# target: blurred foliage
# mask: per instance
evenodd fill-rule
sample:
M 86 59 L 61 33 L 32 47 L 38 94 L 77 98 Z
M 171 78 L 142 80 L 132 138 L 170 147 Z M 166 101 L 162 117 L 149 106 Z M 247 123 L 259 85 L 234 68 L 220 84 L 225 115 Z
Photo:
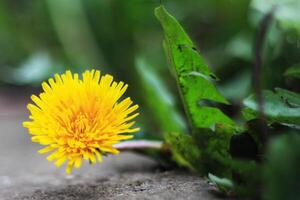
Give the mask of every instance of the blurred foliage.
M 286 70 L 284 75 L 290 77 L 292 77 L 300 79 L 300 64 L 295 64 L 295 65 L 291 67 Z
M 155 73 L 145 59 L 139 56 L 136 60 L 136 65 L 139 76 L 141 77 L 142 87 L 144 91 L 144 95 L 147 97 L 146 102 L 149 108 L 147 112 L 154 117 L 148 120 L 153 120 L 151 124 L 156 125 L 166 132 L 182 132 L 186 131 L 186 124 L 183 118 L 180 114 L 175 108 L 176 107 L 174 99 L 163 83 L 160 76 Z
M 209 180 L 215 184 L 218 185 L 218 186 L 221 190 L 225 192 L 233 188 L 233 184 L 231 180 L 224 178 L 220 178 L 210 173 L 208 175 Z
M 272 9 L 276 9 L 275 15 L 275 19 L 278 23 L 279 26 L 283 29 L 289 31 L 294 29 L 296 31 L 300 34 L 300 15 L 299 11 L 300 7 L 300 2 L 296 0 L 262 0 L 264 1 L 257 0 L 253 0 L 251 4 L 251 7 L 256 10 L 262 13 L 266 13 Z
M 242 195 L 260 196 L 262 184 L 266 184 L 267 199 L 277 196 L 284 198 L 284 194 L 295 195 L 296 182 L 300 179 L 298 174 L 291 175 L 299 163 L 296 163 L 298 136 L 289 134 L 299 134 L 300 82 L 299 78 L 300 48 L 300 0 L 242 0 L 238 1 L 224 0 L 163 0 L 162 3 L 168 11 L 161 7 L 159 0 L 31 0 L 5 0 L 0 2 L 0 85 L 36 86 L 54 74 L 70 69 L 75 72 L 80 72 L 86 69 L 98 68 L 104 73 L 113 73 L 117 80 L 122 80 L 129 83 L 129 94 L 140 106 L 141 117 L 139 123 L 141 130 L 135 138 L 164 139 L 168 144 L 173 157 L 177 164 L 209 176 L 210 180 L 226 192 L 232 190 Z M 262 61 L 262 74 L 255 76 L 260 76 L 262 81 L 265 119 L 259 119 L 259 110 L 252 89 L 253 46 L 262 18 L 273 9 L 274 15 L 263 44 Z M 261 126 L 265 126 L 269 136 L 267 142 L 261 136 Z M 277 163 L 283 155 L 288 164 L 284 166 Z M 281 190 L 281 177 L 287 185 Z M 162 29 L 165 36 L 164 49 L 161 44 L 163 38 Z M 171 67 L 167 67 L 164 50 Z M 266 179 L 260 178 L 263 171 Z M 152 11 L 157 7 L 155 16 Z M 268 169 L 266 174 L 261 168 Z
M 267 159 L 266 164 L 264 170 L 264 177 L 266 180 L 266 191 L 265 197 L 269 200 L 279 200 L 284 199 L 289 200 L 300 199 L 300 180 L 299 182 L 300 172 L 299 170 L 300 166 L 300 134 L 293 134 L 278 136 L 270 146 L 267 153 Z

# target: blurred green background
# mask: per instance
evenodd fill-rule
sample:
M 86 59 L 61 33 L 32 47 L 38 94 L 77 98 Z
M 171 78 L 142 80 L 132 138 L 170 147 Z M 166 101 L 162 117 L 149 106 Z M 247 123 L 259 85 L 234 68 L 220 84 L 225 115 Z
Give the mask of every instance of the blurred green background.
M 186 129 L 181 105 L 178 97 L 176 85 L 167 64 L 162 46 L 163 34 L 160 26 L 153 13 L 154 8 L 160 5 L 160 1 L 156 0 L 35 0 L 28 1 L 21 0 L 5 0 L 0 2 L 0 88 L 15 87 L 38 87 L 42 81 L 47 79 L 55 73 L 61 73 L 70 68 L 74 72 L 80 72 L 86 69 L 97 68 L 104 73 L 112 73 L 116 80 L 122 80 L 130 84 L 128 93 L 141 107 L 141 115 L 139 123 L 142 127 L 141 136 L 158 137 L 157 132 Z M 300 3 L 296 0 L 237 0 L 162 0 L 161 3 L 178 19 L 199 48 L 209 65 L 221 80 L 218 84 L 221 93 L 233 103 L 233 107 L 227 110 L 231 116 L 239 118 L 239 109 L 242 101 L 251 91 L 251 72 L 253 64 L 253 55 L 252 50 L 256 32 L 262 18 L 272 7 L 275 2 L 277 7 L 272 24 L 267 33 L 263 54 L 263 87 L 270 89 L 274 87 L 282 87 L 293 90 L 299 90 L 299 81 L 286 79 L 283 74 L 287 68 L 300 62 Z

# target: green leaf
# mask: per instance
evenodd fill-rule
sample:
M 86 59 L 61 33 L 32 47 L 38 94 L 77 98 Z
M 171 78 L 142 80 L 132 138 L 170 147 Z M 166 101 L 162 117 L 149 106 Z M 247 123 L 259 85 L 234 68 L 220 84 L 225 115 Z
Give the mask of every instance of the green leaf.
M 208 67 L 191 40 L 175 18 L 168 13 L 163 6 L 161 6 L 155 9 L 155 14 L 162 26 L 165 33 L 165 39 L 164 44 L 165 50 L 174 72 L 187 113 L 190 118 L 192 123 L 195 128 L 214 128 L 215 125 L 223 123 L 234 124 L 234 122 L 221 111 L 218 109 L 207 105 L 207 102 L 214 102 L 228 104 L 228 102 L 218 91 L 212 82 L 214 80 L 218 79 Z
M 272 141 L 270 146 L 267 152 L 267 160 L 264 168 L 264 172 L 266 197 L 267 200 L 280 200 L 284 199 L 289 200 L 300 199 L 300 169 L 300 135 L 296 133 L 297 134 L 286 134 L 279 137 Z
M 199 149 L 191 135 L 180 133 L 175 132 L 171 133 L 166 133 L 165 136 L 166 143 L 170 145 L 170 148 L 172 152 L 173 158 L 178 164 L 188 168 L 194 171 L 202 171 L 201 168 L 202 167 L 199 162 L 200 160 L 201 153 Z
M 291 92 L 291 91 L 279 88 L 275 88 L 275 90 L 287 104 L 291 107 L 300 107 L 300 94 L 293 92 Z
M 267 90 L 263 91 L 264 107 L 264 112 L 267 119 L 269 123 L 279 122 L 277 123 L 287 124 L 300 125 L 300 95 L 296 93 L 287 90 L 276 88 L 275 92 Z M 256 118 L 258 111 L 258 107 L 256 102 L 255 95 L 250 96 L 244 100 L 244 104 L 246 107 L 243 112 L 246 119 L 249 120 Z
M 171 145 L 171 149 L 174 157 L 177 162 L 194 170 L 204 173 L 211 172 L 228 177 L 231 173 L 229 166 L 231 159 L 229 152 L 230 138 L 235 132 L 237 128 L 236 124 L 220 110 L 214 104 L 219 103 L 228 104 L 228 102 L 217 90 L 213 82 L 219 80 L 208 67 L 189 37 L 174 17 L 169 14 L 162 5 L 155 9 L 155 14 L 162 26 L 165 34 L 165 39 L 163 44 L 169 63 L 170 61 L 171 71 L 176 79 L 180 94 L 187 114 L 194 129 L 192 136 L 178 133 L 170 133 L 165 137 Z
M 299 63 L 297 64 L 296 64 L 286 70 L 284 74 L 286 76 L 300 79 L 300 63 Z

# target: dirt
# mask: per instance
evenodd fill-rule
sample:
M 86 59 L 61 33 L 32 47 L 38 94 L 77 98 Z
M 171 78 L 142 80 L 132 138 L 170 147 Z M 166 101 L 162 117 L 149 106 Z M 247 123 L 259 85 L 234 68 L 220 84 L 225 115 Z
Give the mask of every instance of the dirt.
M 31 142 L 28 133 L 22 126 L 22 122 L 27 118 L 26 105 L 26 101 L 19 101 L 15 97 L 13 102 L 9 96 L 8 98 L 0 94 L 0 200 L 84 200 L 117 199 L 168 199 L 172 200 L 181 199 L 204 199 L 213 200 L 219 198 L 212 193 L 212 187 L 205 179 L 201 178 L 196 175 L 185 172 L 169 171 L 161 171 L 155 161 L 143 156 L 131 153 L 123 153 L 118 156 L 110 156 L 104 159 L 103 163 L 94 165 L 84 163 L 82 168 L 73 172 L 72 175 L 66 175 L 63 168 L 57 168 L 46 160 L 44 155 L 37 154 L 37 150 L 41 147 Z

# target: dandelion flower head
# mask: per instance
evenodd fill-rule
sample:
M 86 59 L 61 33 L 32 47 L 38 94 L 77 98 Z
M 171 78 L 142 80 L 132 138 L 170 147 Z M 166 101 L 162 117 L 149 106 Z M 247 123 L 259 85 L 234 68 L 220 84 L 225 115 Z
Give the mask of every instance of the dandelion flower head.
M 140 128 L 133 128 L 134 123 L 133 119 L 139 114 L 135 112 L 139 105 L 134 105 L 130 97 L 120 100 L 128 86 L 122 82 L 114 82 L 112 75 L 100 75 L 100 71 L 96 70 L 92 70 L 83 72 L 82 78 L 77 74 L 72 74 L 69 70 L 61 75 L 57 74 L 46 82 L 42 83 L 43 92 L 39 96 L 33 95 L 31 97 L 33 103 L 29 103 L 27 107 L 30 112 L 29 121 L 23 123 L 24 127 L 28 128 L 29 132 L 32 136 L 32 141 L 47 146 L 38 152 L 43 153 L 52 152 L 47 158 L 50 161 L 55 161 L 55 164 L 58 168 L 66 162 L 66 172 L 71 173 L 73 167 L 80 168 L 83 158 L 93 164 L 102 161 L 102 155 L 107 153 L 116 154 L 120 152 L 113 146 L 121 141 L 132 138 L 131 133 L 138 131 Z

